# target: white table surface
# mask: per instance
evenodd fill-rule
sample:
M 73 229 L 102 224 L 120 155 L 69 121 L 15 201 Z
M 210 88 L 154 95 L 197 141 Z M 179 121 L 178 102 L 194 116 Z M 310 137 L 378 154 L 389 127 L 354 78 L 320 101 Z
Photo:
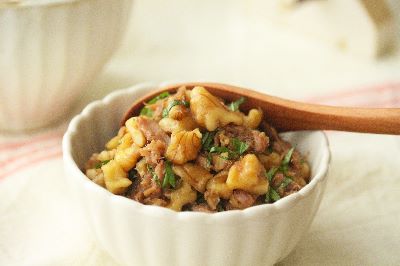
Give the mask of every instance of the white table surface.
M 269 24 L 256 24 L 257 19 L 246 17 L 241 1 L 187 1 L 137 0 L 134 5 L 133 14 L 126 37 L 122 45 L 100 75 L 85 92 L 72 114 L 78 112 L 90 101 L 101 98 L 112 90 L 125 87 L 142 81 L 203 80 L 229 83 L 247 87 L 287 98 L 308 100 L 315 99 L 334 104 L 346 104 L 376 106 L 387 106 L 386 98 L 394 99 L 389 106 L 400 106 L 400 51 L 379 60 L 367 60 L 340 53 L 315 42 Z M 332 150 L 332 164 L 325 196 L 310 231 L 281 265 L 400 265 L 400 175 L 398 169 L 400 165 L 400 137 L 349 133 L 328 132 Z M 30 164 L 27 168 L 15 174 L 8 174 L 0 180 L 0 265 L 118 265 L 116 261 L 99 247 L 87 225 L 80 216 L 77 205 L 63 189 L 62 158 L 56 156 L 51 159 Z M 59 152 L 60 136 L 34 145 L 47 145 L 51 148 L 42 147 L 44 152 Z M 32 135 L 17 136 L 1 135 L 2 144 L 34 138 L 44 133 L 39 132 Z M 68 119 L 63 123 L 45 131 L 63 132 Z M 385 88 L 389 86 L 396 87 L 387 94 L 383 100 L 379 87 Z M 1 154 L 0 161 L 5 164 L 9 159 L 6 154 Z M 351 91 L 352 97 L 342 91 Z M 358 89 L 366 94 L 357 93 Z

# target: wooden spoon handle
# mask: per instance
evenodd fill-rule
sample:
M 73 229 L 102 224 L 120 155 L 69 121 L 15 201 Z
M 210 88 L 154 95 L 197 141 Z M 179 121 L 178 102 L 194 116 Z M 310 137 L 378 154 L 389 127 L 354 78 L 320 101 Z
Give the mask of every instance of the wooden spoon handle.
M 333 130 L 357 132 L 385 134 L 400 134 L 400 108 L 364 108 L 336 107 L 298 102 L 267 95 L 246 89 L 235 87 L 240 91 L 247 95 L 248 99 L 243 109 L 248 109 L 253 106 L 258 106 L 265 112 L 265 119 L 275 127 L 279 131 L 314 130 Z M 205 87 L 216 88 L 220 97 L 226 98 L 231 86 L 220 84 L 209 84 Z M 235 95 L 231 91 L 230 95 Z
M 279 131 L 314 130 L 333 130 L 357 132 L 385 134 L 400 134 L 400 108 L 360 108 L 338 107 L 310 104 L 293 101 L 267 95 L 254 91 L 234 86 L 216 83 L 183 83 L 169 86 L 150 94 L 145 98 L 139 99 L 126 114 L 122 122 L 135 113 L 144 105 L 140 104 L 146 101 L 163 91 L 173 91 L 183 85 L 190 89 L 196 86 L 203 86 L 215 95 L 230 102 L 238 99 L 242 95 L 246 97 L 247 101 L 241 105 L 241 110 L 246 111 L 252 108 L 259 107 L 263 110 L 266 120 Z
M 400 134 L 400 108 L 364 108 L 336 107 L 298 102 L 267 95 L 246 89 L 235 87 L 240 91 L 247 95 L 248 99 L 243 109 L 248 109 L 253 106 L 258 106 L 265 112 L 265 119 L 275 127 L 279 131 L 314 130 L 333 130 L 357 132 L 385 134 Z M 205 86 L 212 88 L 218 87 L 218 94 L 223 91 L 228 92 L 231 86 L 226 86 L 222 84 L 210 84 Z M 227 94 L 223 93 L 220 97 L 226 98 Z
M 333 130 L 357 132 L 387 134 L 400 134 L 400 108 L 362 108 L 336 107 L 310 104 L 294 102 L 275 98 L 276 104 L 266 103 L 259 103 L 263 105 L 262 109 L 268 110 L 266 119 L 272 124 L 276 126 L 279 131 L 310 130 Z
M 314 130 L 333 130 L 357 132 L 387 134 L 400 134 L 400 108 L 363 108 L 337 107 L 305 103 L 288 100 L 277 97 L 271 96 L 243 88 L 235 87 L 228 85 L 212 83 L 201 83 L 193 85 L 201 85 L 212 90 L 213 94 L 217 94 L 220 97 L 232 101 L 238 98 L 237 93 L 241 93 L 247 97 L 246 103 L 242 106 L 245 111 L 255 106 L 259 106 L 265 112 L 265 119 L 279 131 Z

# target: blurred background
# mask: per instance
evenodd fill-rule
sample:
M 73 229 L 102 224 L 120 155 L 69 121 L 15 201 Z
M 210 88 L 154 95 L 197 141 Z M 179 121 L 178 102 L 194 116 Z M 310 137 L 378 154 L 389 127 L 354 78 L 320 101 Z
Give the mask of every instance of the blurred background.
M 206 81 L 221 82 L 255 89 L 269 94 L 306 101 L 313 101 L 322 95 L 380 86 L 395 86 L 386 95 L 397 100 L 400 80 L 400 2 L 396 0 L 224 0 L 215 1 L 173 0 L 168 1 L 156 0 L 0 0 L 0 96 L 3 100 L 0 110 L 0 130 L 16 132 L 42 128 L 58 121 L 68 122 L 65 116 L 77 113 L 90 101 L 101 98 L 111 91 L 141 82 Z M 370 102 L 368 106 L 387 107 L 379 102 Z M 345 104 L 337 101 L 328 104 Z
M 89 102 L 102 98 L 110 92 L 142 82 L 205 81 L 222 82 L 254 89 L 268 94 L 310 102 L 367 107 L 400 107 L 400 0 L 392 0 L 158 0 L 125 0 L 0 0 L 0 265 L 118 265 L 100 246 L 78 211 L 79 207 L 65 190 L 61 145 L 62 137 L 72 116 L 80 112 Z M 332 152 L 331 170 L 323 201 L 310 231 L 281 265 L 400 265 L 398 250 L 400 243 L 400 181 L 398 168 L 400 164 L 400 136 L 327 132 Z M 119 36 L 124 30 L 125 18 L 129 21 L 122 41 L 111 57 Z
M 131 84 L 144 81 L 187 80 L 205 80 L 231 83 L 265 91 L 271 94 L 292 98 L 303 99 L 311 95 L 400 81 L 400 53 L 398 47 L 400 36 L 400 2 L 396 0 L 388 1 L 343 1 L 339 0 L 277 1 L 263 1 L 257 0 L 235 1 L 227 0 L 213 1 L 173 0 L 169 1 L 155 0 L 136 0 L 133 5 L 132 14 L 126 36 L 121 47 L 92 86 L 97 91 L 107 92 L 117 87 L 125 87 Z

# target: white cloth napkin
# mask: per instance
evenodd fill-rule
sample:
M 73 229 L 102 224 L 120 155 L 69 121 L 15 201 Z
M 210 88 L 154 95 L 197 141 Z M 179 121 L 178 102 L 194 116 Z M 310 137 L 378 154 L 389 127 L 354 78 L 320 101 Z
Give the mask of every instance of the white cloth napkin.
M 399 265 L 400 229 L 400 175 L 398 169 L 400 165 L 400 137 L 364 134 L 328 132 L 332 153 L 332 161 L 329 179 L 323 201 L 310 230 L 291 254 L 280 265 Z M 80 213 L 79 204 L 73 201 L 65 187 L 62 162 L 61 139 L 67 125 L 65 123 L 55 128 L 38 133 L 24 136 L 0 136 L 0 265 L 119 265 L 97 243 L 94 235 Z M 366 88 L 362 88 L 323 95 L 303 100 L 328 104 L 376 107 L 400 107 L 400 82 Z

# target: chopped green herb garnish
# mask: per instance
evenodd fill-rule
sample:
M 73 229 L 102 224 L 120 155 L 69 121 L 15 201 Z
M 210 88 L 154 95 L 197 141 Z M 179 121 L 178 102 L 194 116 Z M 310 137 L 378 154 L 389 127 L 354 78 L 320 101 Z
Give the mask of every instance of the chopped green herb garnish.
M 294 149 L 294 147 L 292 147 L 287 153 L 284 157 L 282 163 L 282 165 L 288 165 L 290 162 Z
M 269 190 L 265 195 L 265 203 L 269 203 L 271 199 L 270 200 Z
M 235 158 L 243 154 L 249 147 L 248 143 L 243 142 L 236 138 L 232 138 L 232 144 L 234 149 L 233 151 L 226 147 L 222 146 L 211 146 L 213 140 L 216 133 L 214 132 L 205 132 L 202 137 L 202 147 L 204 151 L 208 151 L 209 153 L 207 157 L 207 159 L 211 165 L 211 153 L 228 153 L 228 157 L 223 156 L 219 156 L 222 158 L 228 160 Z
M 161 183 L 157 175 L 154 175 L 153 178 L 156 183 L 159 187 L 161 187 Z
M 211 153 L 219 153 L 232 152 L 226 147 L 212 146 L 209 151 Z
M 165 163 L 166 165 L 165 169 L 165 173 L 162 186 L 164 188 L 168 186 L 169 185 L 175 188 L 176 183 L 176 179 L 174 173 L 172 169 L 172 166 L 170 161 L 166 161 Z
M 149 171 L 152 176 L 152 179 L 155 181 L 158 186 L 161 186 L 161 184 L 158 176 L 155 172 L 152 166 L 148 164 L 147 163 L 147 167 L 148 173 Z
M 283 188 L 284 189 L 292 182 L 293 182 L 292 178 L 286 175 L 289 165 L 294 149 L 294 147 L 293 146 L 287 153 L 284 157 L 279 167 L 272 167 L 266 174 L 266 176 L 269 182 L 271 182 L 273 178 L 278 171 L 283 173 L 285 174 L 284 179 L 280 185 L 279 188 Z M 280 199 L 280 197 L 277 191 L 270 186 L 269 190 L 266 196 L 265 202 L 269 202 L 273 201 L 274 202 Z
M 279 170 L 286 174 L 287 170 L 288 170 L 290 161 L 294 150 L 294 147 L 292 147 L 287 153 L 284 157 L 279 168 Z
M 209 151 L 211 148 L 211 144 L 213 143 L 214 137 L 216 133 L 217 132 L 212 132 L 206 131 L 206 132 L 202 134 L 202 138 L 201 142 L 202 148 L 204 151 Z
M 282 182 L 279 187 L 285 189 L 287 186 L 288 185 L 292 182 L 293 182 L 292 178 L 291 178 L 287 176 L 285 176 L 283 181 Z
M 153 111 L 153 110 L 145 106 L 145 107 L 142 108 L 140 112 L 140 115 L 150 117 L 152 117 L 154 112 Z
M 153 98 L 149 101 L 148 100 L 147 104 L 153 104 L 157 102 L 157 101 L 165 98 L 169 96 L 170 96 L 169 92 L 164 92 L 160 94 Z M 152 117 L 154 112 L 153 111 L 153 110 L 146 106 L 142 108 L 140 112 L 140 115 L 150 117 Z
M 167 117 L 170 111 L 174 106 L 178 105 L 182 105 L 186 107 L 189 107 L 190 103 L 188 101 L 180 100 L 174 100 L 168 104 L 167 108 L 164 109 L 162 113 L 162 117 L 164 118 Z
M 208 165 L 209 166 L 211 165 L 212 159 L 210 151 L 214 146 L 212 146 L 216 132 L 214 131 L 211 132 L 207 131 L 203 133 L 202 134 L 202 141 L 201 139 L 202 150 L 205 151 L 209 152 L 206 157 Z M 214 152 L 216 152 L 214 147 L 213 153 Z
M 207 155 L 207 159 L 208 167 L 210 167 L 212 162 L 212 160 L 211 153 L 208 153 Z
M 278 169 L 277 167 L 272 167 L 266 174 L 266 176 L 269 182 L 271 182 L 276 173 L 277 173 Z
M 236 152 L 240 155 L 242 155 L 249 147 L 249 145 L 247 143 L 243 142 L 236 138 L 233 138 L 232 140 L 232 144 Z
M 186 101 L 182 101 L 182 105 L 183 105 L 187 108 L 191 107 L 190 106 L 190 102 Z
M 158 100 L 166 98 L 171 95 L 170 94 L 169 92 L 164 92 L 151 99 L 148 103 L 149 104 L 153 104 L 157 102 Z
M 219 154 L 228 152 L 228 157 L 222 156 L 220 154 L 220 157 L 226 160 L 232 159 L 235 154 L 235 153 L 230 150 L 226 147 L 212 146 L 209 151 L 211 153 L 219 153 Z
M 271 187 L 269 189 L 268 195 L 269 193 L 269 199 L 270 199 L 275 202 L 276 201 L 280 199 L 280 196 L 276 190 Z
M 228 106 L 229 109 L 233 111 L 237 111 L 239 110 L 239 106 L 246 101 L 246 98 L 242 97 L 239 98 L 239 99 L 235 101 L 230 103 Z
M 111 160 L 104 160 L 106 161 L 102 161 L 96 164 L 95 167 L 97 169 L 101 168 L 101 167 L 106 164 Z

